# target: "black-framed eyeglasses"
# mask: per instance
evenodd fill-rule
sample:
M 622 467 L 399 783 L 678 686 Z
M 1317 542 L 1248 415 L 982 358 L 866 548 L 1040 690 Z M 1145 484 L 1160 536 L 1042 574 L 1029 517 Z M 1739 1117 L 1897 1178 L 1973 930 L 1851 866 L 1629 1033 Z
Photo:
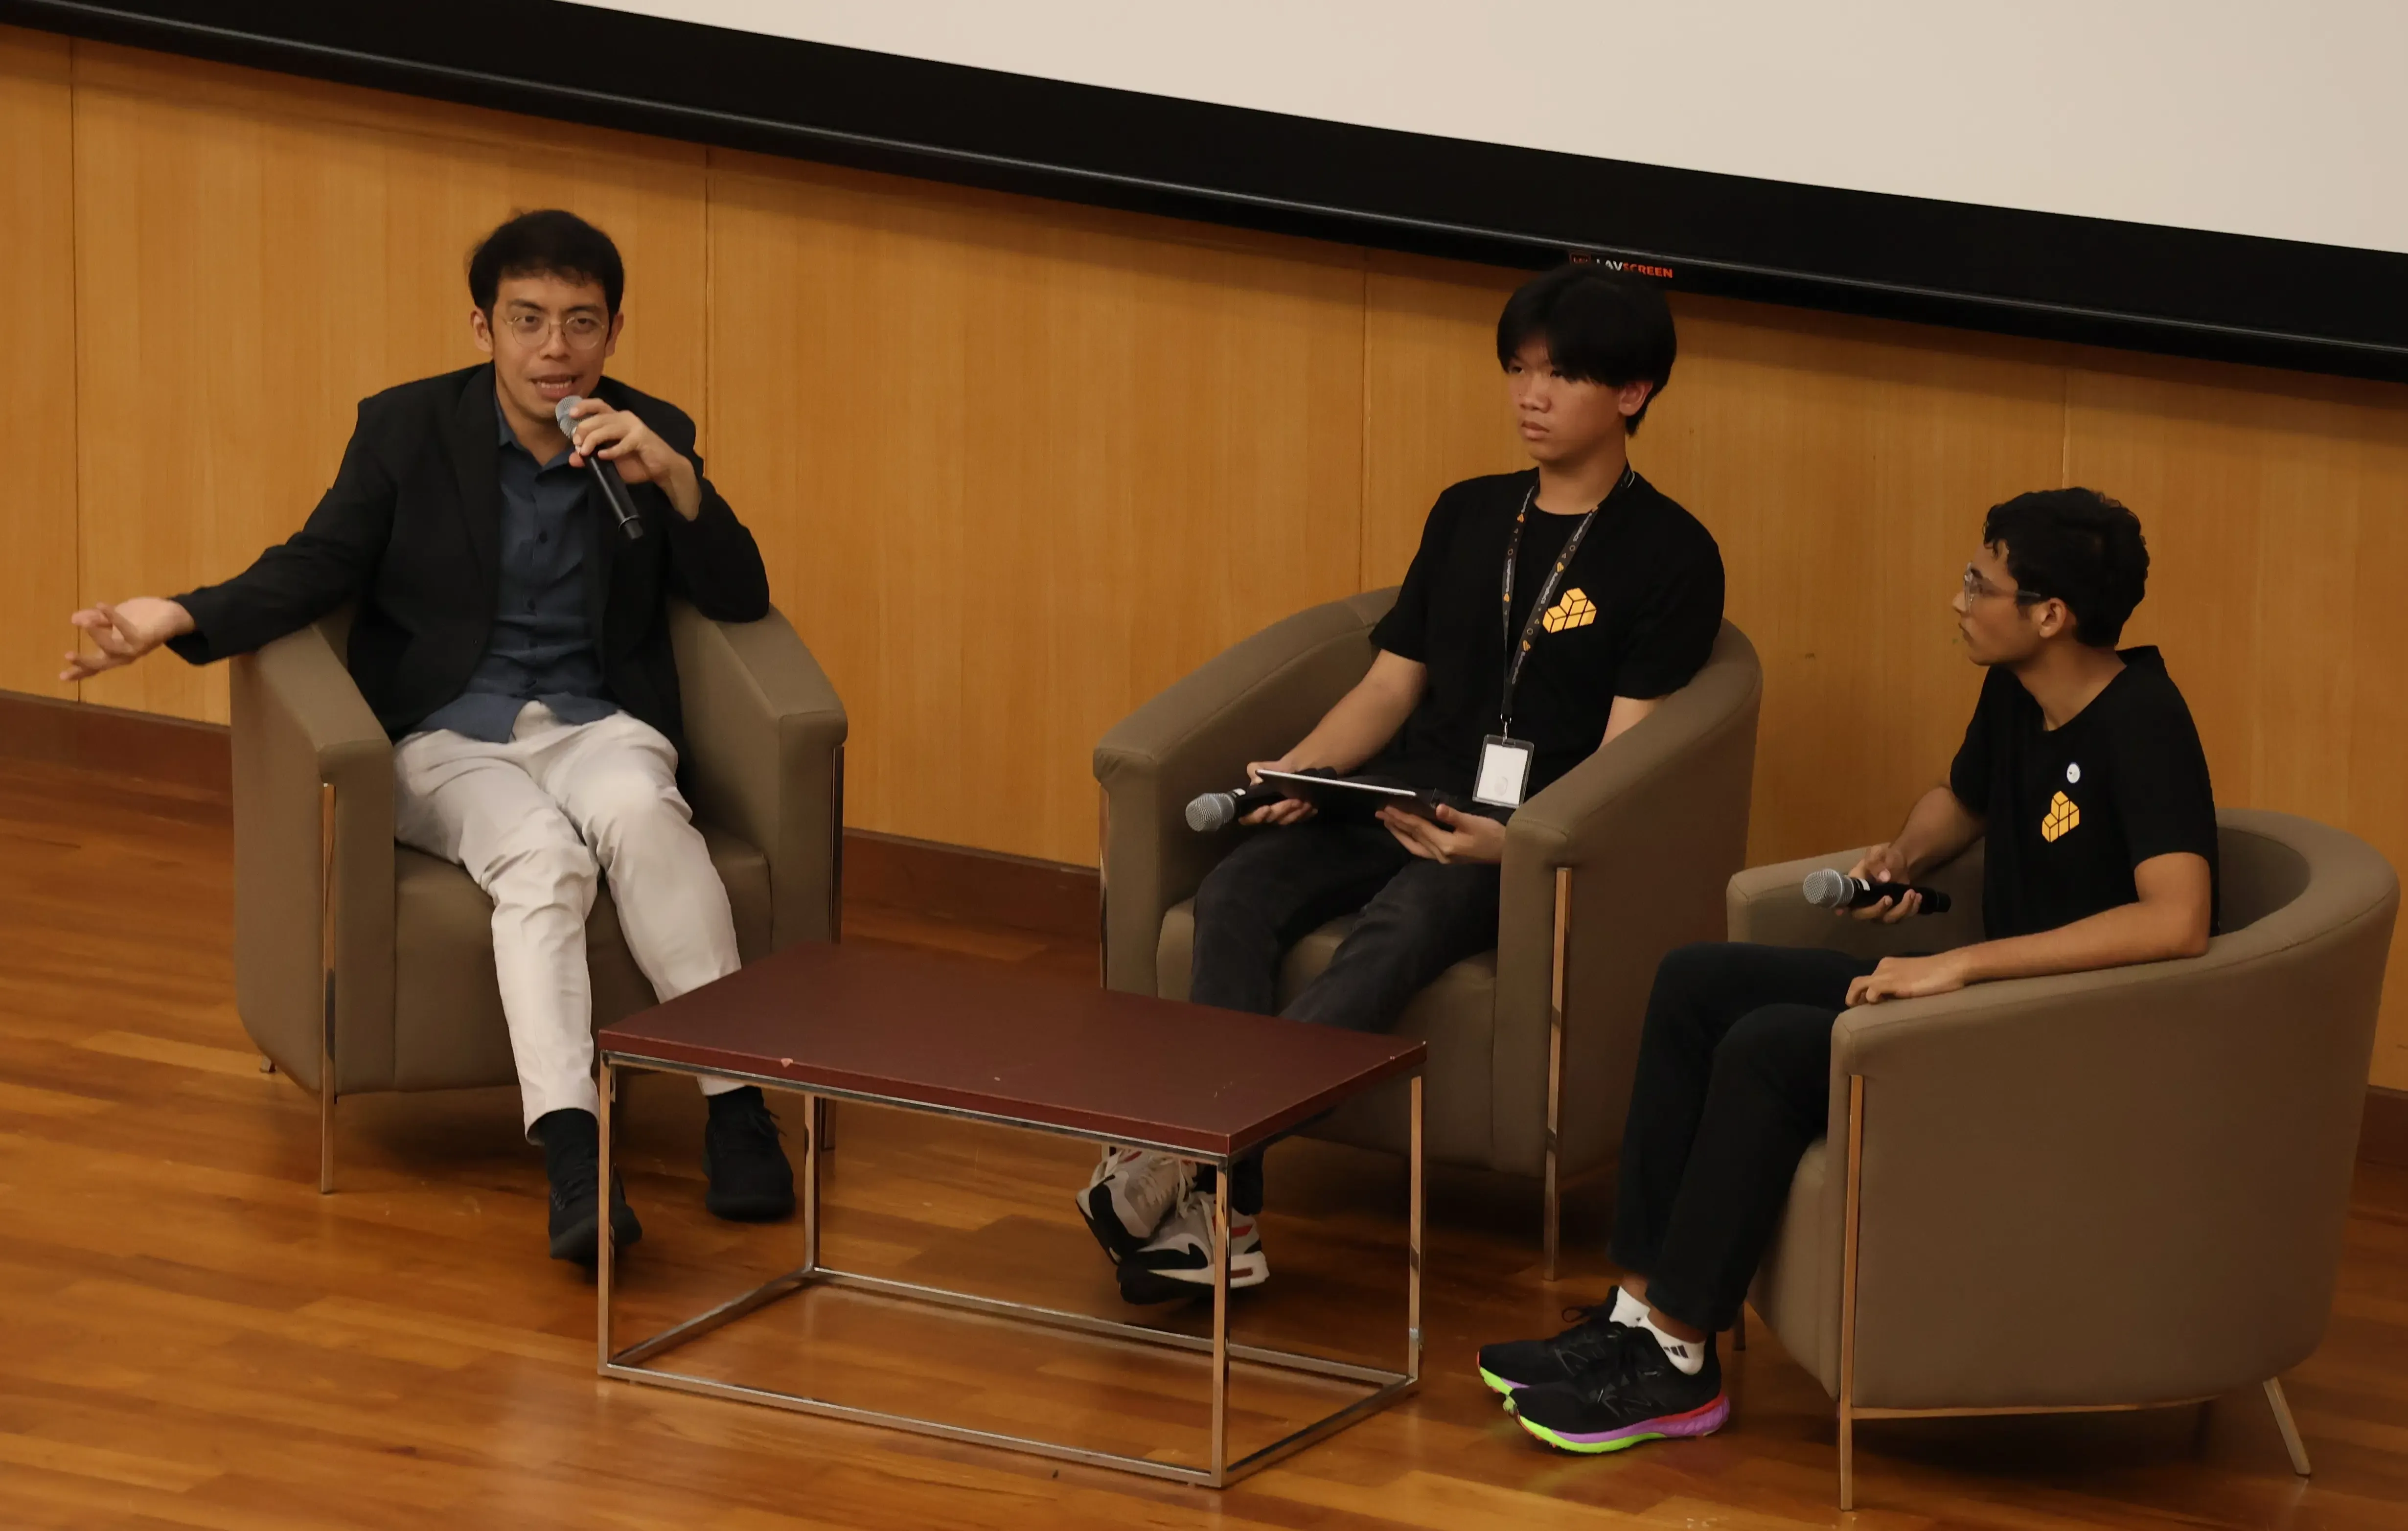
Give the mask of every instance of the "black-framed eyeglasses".
M 2011 596 L 2018 605 L 2030 605 L 2050 599 L 2045 594 L 2028 589 L 2002 590 L 1989 582 L 1972 563 L 1969 562 L 1962 574 L 1962 589 L 1967 600 L 1976 600 L 1991 596 Z

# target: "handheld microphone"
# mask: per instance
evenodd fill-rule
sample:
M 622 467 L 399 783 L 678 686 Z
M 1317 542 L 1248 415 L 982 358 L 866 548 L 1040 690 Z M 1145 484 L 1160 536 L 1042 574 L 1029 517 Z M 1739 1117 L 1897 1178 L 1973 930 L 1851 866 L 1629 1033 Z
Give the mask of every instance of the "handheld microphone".
M 1257 782 L 1232 793 L 1209 793 L 1196 797 L 1185 808 L 1186 823 L 1192 831 L 1207 833 L 1226 828 L 1246 814 L 1283 800 L 1285 794 L 1273 784 Z
M 589 455 L 586 465 L 602 491 L 623 534 L 631 541 L 642 539 L 644 530 L 627 485 L 612 464 Z M 573 440 L 577 422 L 573 412 L 584 401 L 580 396 L 572 394 L 561 399 L 555 407 L 555 420 L 559 428 Z
M 1836 909 L 1870 908 L 1885 897 L 1902 899 L 1910 892 L 1922 894 L 1921 914 L 1940 914 L 1948 912 L 1952 901 L 1944 892 L 1917 885 L 1866 880 L 1828 867 L 1812 873 L 1805 879 L 1802 891 L 1806 902 L 1814 907 Z

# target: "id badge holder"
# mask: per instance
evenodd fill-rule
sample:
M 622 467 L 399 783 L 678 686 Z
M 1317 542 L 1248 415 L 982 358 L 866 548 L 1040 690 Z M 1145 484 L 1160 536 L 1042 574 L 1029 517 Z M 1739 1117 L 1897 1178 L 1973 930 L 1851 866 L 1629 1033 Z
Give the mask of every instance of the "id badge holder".
M 1476 802 L 1495 807 L 1518 808 L 1523 803 L 1534 750 L 1532 744 L 1499 734 L 1484 738 L 1472 795 Z

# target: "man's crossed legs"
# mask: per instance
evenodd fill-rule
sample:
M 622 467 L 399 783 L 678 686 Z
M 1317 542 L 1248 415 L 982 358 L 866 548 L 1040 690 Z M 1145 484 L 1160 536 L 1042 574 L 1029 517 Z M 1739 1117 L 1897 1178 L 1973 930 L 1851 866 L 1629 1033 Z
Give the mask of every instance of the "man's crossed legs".
M 1415 857 L 1381 825 L 1312 821 L 1255 830 L 1209 873 L 1196 895 L 1191 1002 L 1364 1031 L 1387 1030 L 1419 991 L 1454 963 L 1496 945 L 1500 873 L 1495 865 L 1441 864 Z M 1169 1301 L 1211 1289 L 1210 1202 L 1217 1177 L 1210 1167 L 1190 1174 L 1181 1159 L 1130 1148 L 1107 1148 L 1077 1206 L 1116 1267 L 1124 1299 L 1141 1303 Z M 1257 1223 L 1264 1195 L 1260 1152 L 1238 1164 L 1231 1177 L 1231 1286 L 1257 1286 L 1268 1277 Z M 1278 972 L 1287 949 L 1325 923 L 1359 909 L 1362 913 L 1326 967 L 1283 1009 L 1277 1004 Z
M 528 1138 L 543 1147 L 551 1187 L 551 1254 L 591 1263 L 597 1241 L 598 1138 L 591 988 L 584 929 L 601 877 L 607 874 L 623 930 L 638 966 L 664 1002 L 737 970 L 738 956 L 728 899 L 675 781 L 676 751 L 657 730 L 624 713 L 571 726 L 536 702 L 522 708 L 510 741 L 491 744 L 445 730 L 410 735 L 394 749 L 396 836 L 404 844 L 461 865 L 493 901 L 492 934 L 499 992 L 511 1039 Z M 791 1213 L 792 1174 L 759 1089 L 707 1078 L 701 1086 L 711 1106 L 704 1141 L 710 1210 L 730 1219 L 765 1221 Z M 612 1185 L 612 1235 L 623 1246 L 640 1238 L 640 1225 Z

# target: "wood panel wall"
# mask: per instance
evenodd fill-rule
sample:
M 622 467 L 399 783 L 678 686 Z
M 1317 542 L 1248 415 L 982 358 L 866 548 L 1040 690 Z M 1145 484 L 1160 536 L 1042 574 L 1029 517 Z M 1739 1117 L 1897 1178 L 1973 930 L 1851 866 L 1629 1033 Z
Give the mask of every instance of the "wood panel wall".
M 712 473 L 763 540 L 777 596 L 833 674 L 854 718 L 848 808 L 856 826 L 1070 862 L 1092 863 L 1091 743 L 1113 719 L 1227 643 L 1297 607 L 1397 579 L 1439 488 L 1520 462 L 1491 351 L 1490 326 L 1513 274 L 740 155 L 0 30 L 0 279 L 18 302 L 0 396 L 21 449 L 0 527 L 0 688 L 49 693 L 74 604 L 222 579 L 298 522 L 335 466 L 357 399 L 395 380 L 474 362 L 461 272 L 473 238 L 514 207 L 560 203 L 609 227 L 629 256 L 628 334 L 613 370 L 685 405 L 702 423 Z M 2408 631 L 2387 609 L 2408 527 L 2408 390 L 1682 298 L 1682 363 L 1633 448 L 1639 465 L 1715 529 L 1731 572 L 1729 612 L 1756 640 L 1769 672 L 1751 853 L 1770 860 L 1880 837 L 1944 766 L 1978 683 L 1956 649 L 1946 605 L 1986 505 L 2026 488 L 2084 481 L 2127 499 L 2148 526 L 2156 570 L 2129 640 L 2161 643 L 2200 719 L 2223 802 L 2297 810 L 2349 826 L 2407 863 Z M 223 676 L 161 659 L 84 688 L 90 701 L 222 719 Z M 2408 1086 L 2408 977 L 2394 982 L 2375 1081 Z
M 1362 479 L 1363 267 L 1356 253 L 736 155 L 714 154 L 710 177 L 712 292 L 709 403 L 716 479 L 760 533 L 777 594 L 838 681 L 855 726 L 848 765 L 848 814 L 866 828 L 1092 863 L 1096 807 L 1087 752 L 1111 722 L 1235 637 L 1355 586 Z
M 64 38 L 0 28 L 0 293 L 7 294 L 7 360 L 0 367 L 0 428 L 8 437 L 5 490 L 0 490 L 0 687 L 46 695 L 71 696 L 76 689 L 54 680 L 74 630 L 63 626 L 61 603 L 77 593 L 79 506 L 76 447 L 75 258 L 73 223 L 71 54 Z

